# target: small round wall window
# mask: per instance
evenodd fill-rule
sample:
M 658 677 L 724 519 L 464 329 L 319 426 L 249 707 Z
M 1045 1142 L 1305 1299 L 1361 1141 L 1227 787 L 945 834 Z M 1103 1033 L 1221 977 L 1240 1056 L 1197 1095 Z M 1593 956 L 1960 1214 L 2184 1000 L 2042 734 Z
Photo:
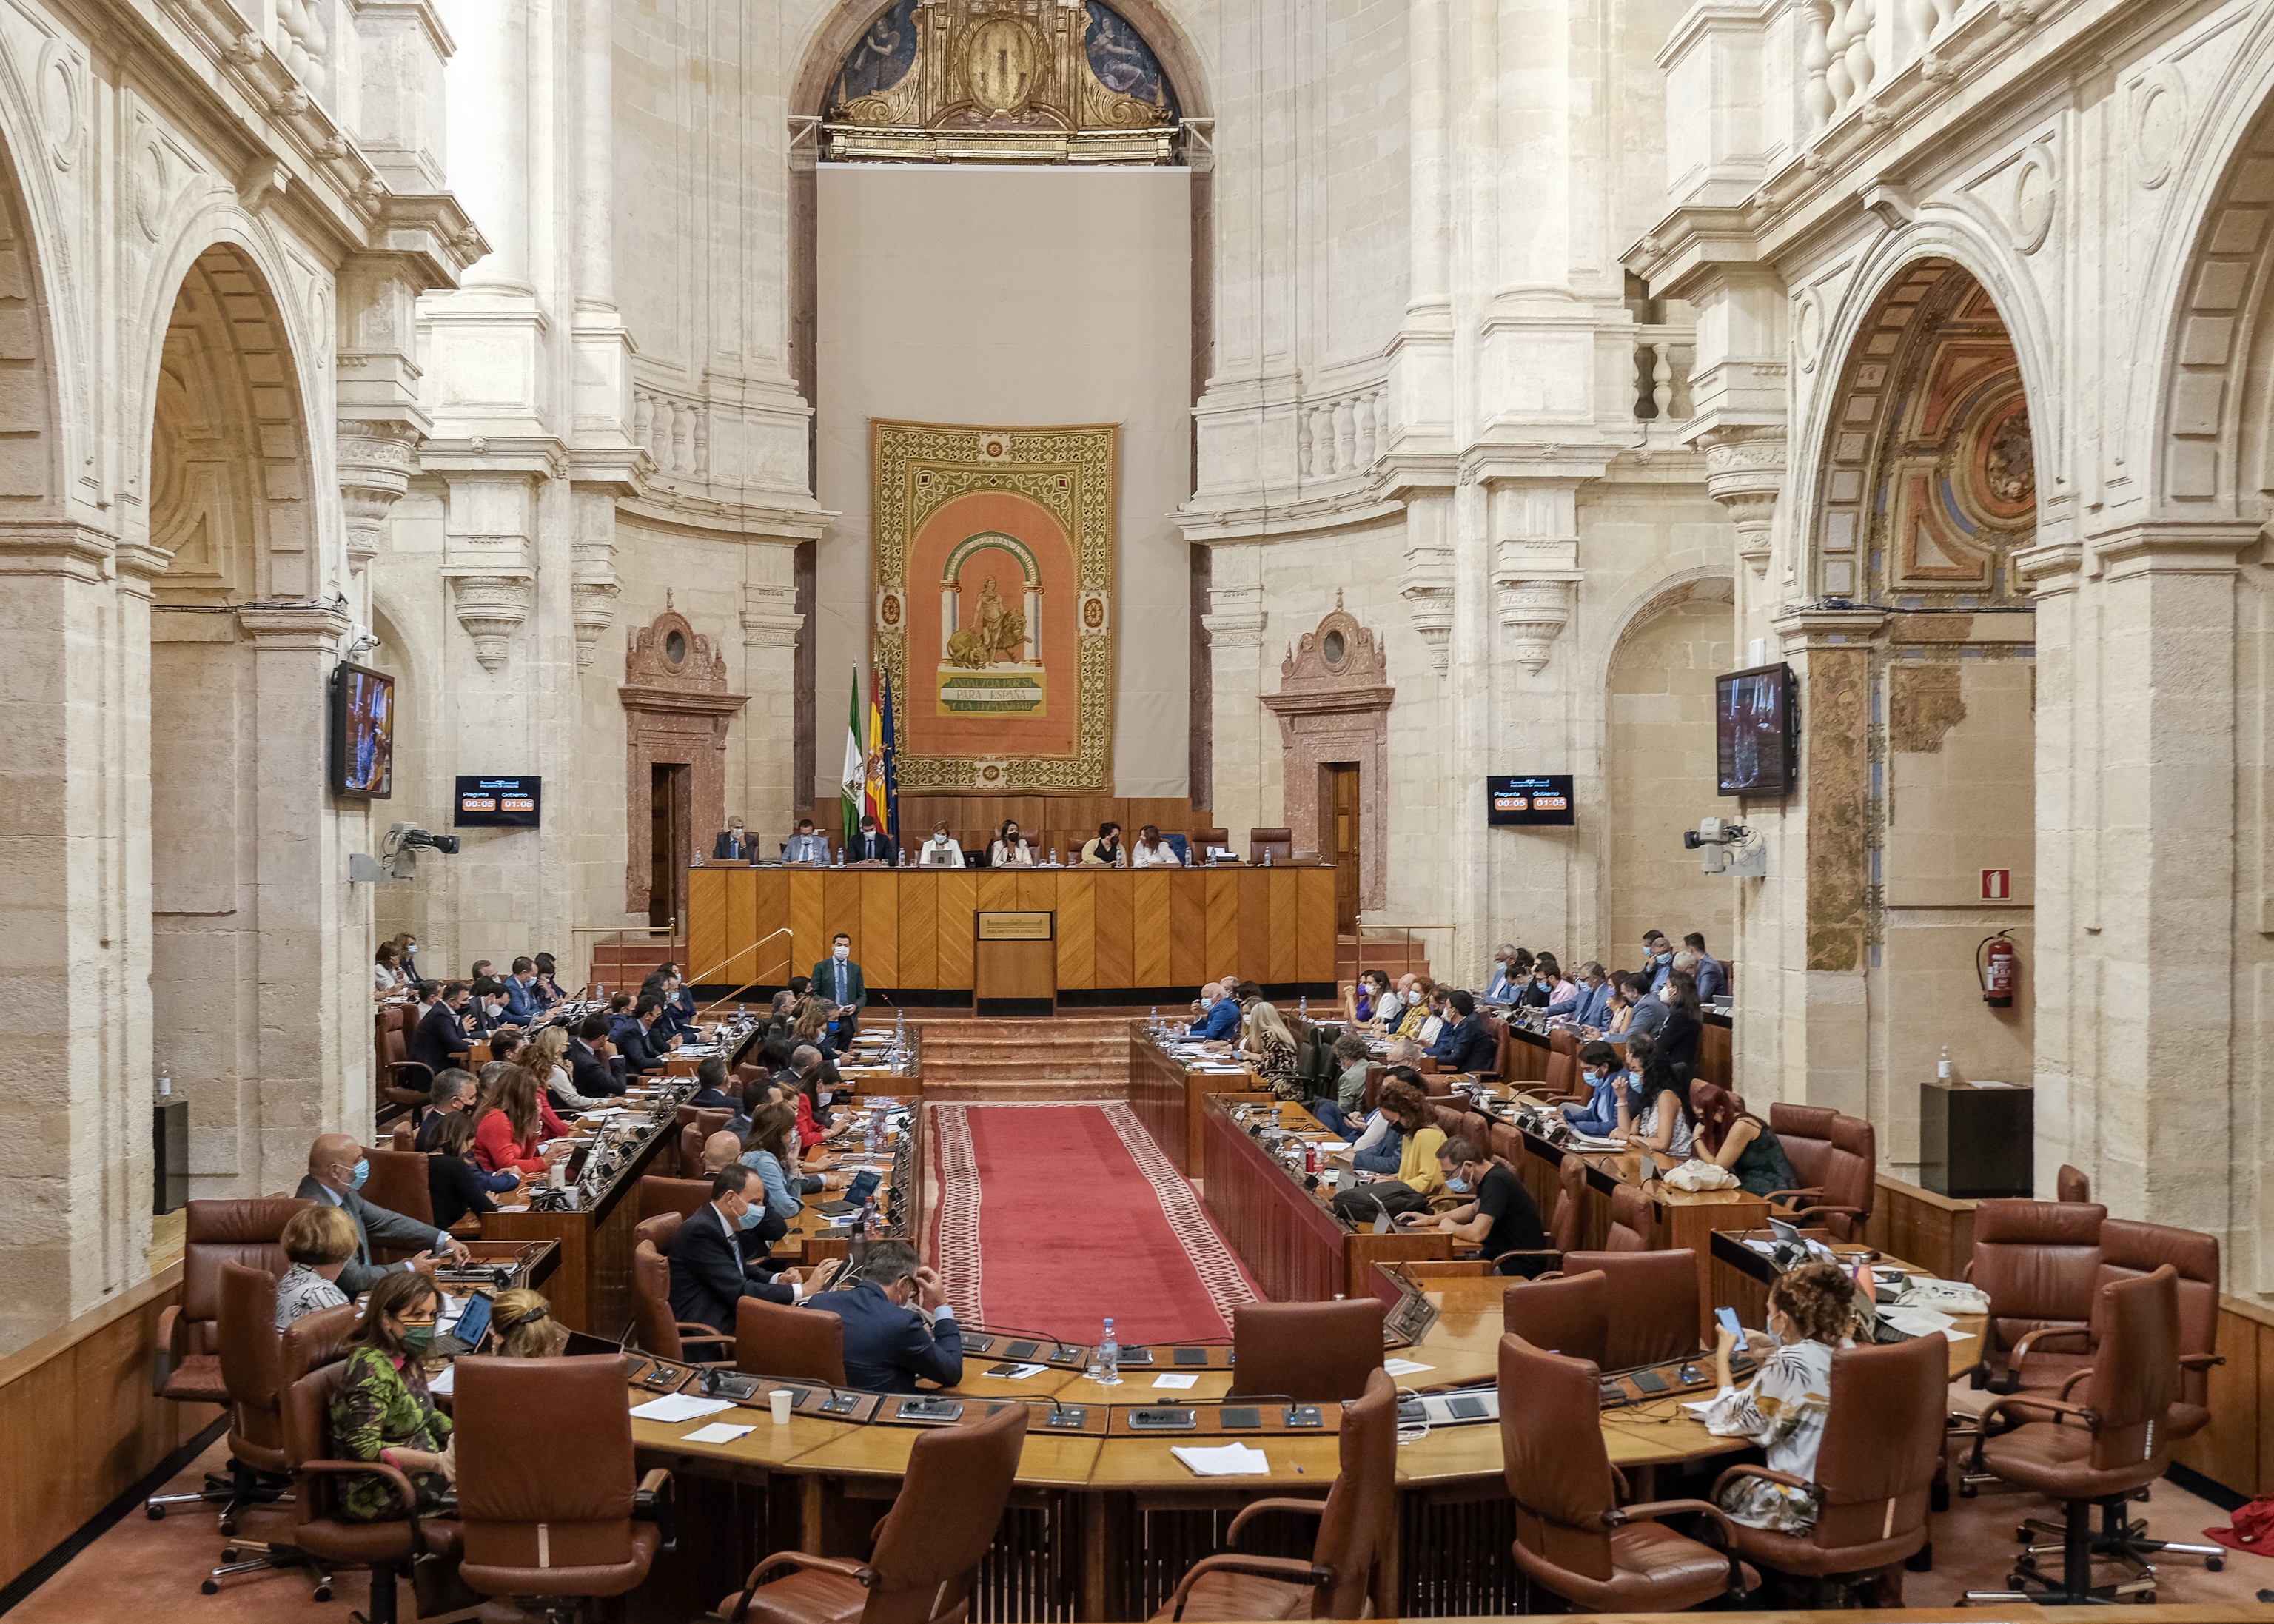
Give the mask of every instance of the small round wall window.
M 666 636 L 666 651 L 667 661 L 674 665 L 682 664 L 687 655 L 687 640 L 682 633 L 674 629 Z
M 1338 666 L 1344 663 L 1346 653 L 1346 643 L 1344 634 L 1338 629 L 1329 631 L 1323 642 L 1322 650 L 1325 660 L 1331 666 Z

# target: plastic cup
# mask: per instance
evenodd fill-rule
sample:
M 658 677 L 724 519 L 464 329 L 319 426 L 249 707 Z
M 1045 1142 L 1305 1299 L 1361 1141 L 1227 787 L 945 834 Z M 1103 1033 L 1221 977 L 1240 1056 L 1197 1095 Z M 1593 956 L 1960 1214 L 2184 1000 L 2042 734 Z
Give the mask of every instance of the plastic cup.
M 786 1387 L 776 1387 L 770 1392 L 768 1397 L 773 1421 L 778 1424 L 786 1424 L 790 1420 L 794 1398 L 793 1391 Z

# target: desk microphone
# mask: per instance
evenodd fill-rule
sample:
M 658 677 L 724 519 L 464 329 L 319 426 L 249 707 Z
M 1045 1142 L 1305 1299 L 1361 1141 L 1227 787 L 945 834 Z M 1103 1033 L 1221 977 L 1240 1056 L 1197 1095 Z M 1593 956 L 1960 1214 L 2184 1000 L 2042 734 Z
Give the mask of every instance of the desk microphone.
M 1033 1340 L 1037 1342 L 1050 1344 L 1052 1357 L 1062 1358 L 1071 1357 L 1067 1351 L 1069 1345 L 1052 1335 L 1020 1327 L 1008 1327 L 990 1323 L 975 1325 L 971 1328 L 983 1335 L 1000 1335 Z

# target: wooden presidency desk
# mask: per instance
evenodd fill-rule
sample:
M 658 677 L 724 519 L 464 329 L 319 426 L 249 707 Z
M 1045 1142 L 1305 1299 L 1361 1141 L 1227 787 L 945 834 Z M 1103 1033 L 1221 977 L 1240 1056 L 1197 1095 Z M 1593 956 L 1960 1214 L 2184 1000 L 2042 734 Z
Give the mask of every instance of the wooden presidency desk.
M 779 986 L 827 956 L 835 933 L 847 932 L 869 987 L 891 991 L 973 989 L 975 918 L 981 912 L 1043 912 L 1053 915 L 1058 992 L 1126 992 L 1138 1004 L 1230 974 L 1269 986 L 1330 993 L 1336 971 L 1335 870 L 1328 865 L 1276 865 L 1270 868 L 948 869 L 707 866 L 688 871 L 689 979 L 704 986 Z

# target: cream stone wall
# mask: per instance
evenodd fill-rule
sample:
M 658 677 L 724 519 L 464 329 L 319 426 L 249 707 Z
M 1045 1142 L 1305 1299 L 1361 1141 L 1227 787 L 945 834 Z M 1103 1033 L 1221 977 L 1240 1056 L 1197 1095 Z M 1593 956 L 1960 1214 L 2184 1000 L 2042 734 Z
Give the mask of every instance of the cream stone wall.
M 843 693 L 856 666 L 867 700 L 871 564 L 869 539 L 870 421 L 877 418 L 1009 425 L 1111 422 L 1120 425 L 1113 793 L 1170 797 L 1187 793 L 1189 553 L 1169 515 L 1189 492 L 1190 177 L 1184 169 L 1056 169 L 829 164 L 819 176 L 819 497 L 838 515 L 819 547 L 817 797 L 834 794 L 842 753 Z
M 1701 933 L 1717 957 L 1729 953 L 1736 879 L 1701 873 L 1698 854 L 1684 849 L 1681 836 L 1703 816 L 1730 815 L 1716 795 L 1715 676 L 1736 667 L 1729 643 L 1729 604 L 1726 597 L 1699 596 L 1693 586 L 1690 595 L 1630 625 L 1610 658 L 1608 684 L 1606 795 L 1601 821 L 1609 833 L 1605 867 L 1609 895 L 1600 940 L 1586 952 L 1612 968 L 1640 968 L 1643 931 L 1660 929 L 1676 943 L 1692 930 Z

